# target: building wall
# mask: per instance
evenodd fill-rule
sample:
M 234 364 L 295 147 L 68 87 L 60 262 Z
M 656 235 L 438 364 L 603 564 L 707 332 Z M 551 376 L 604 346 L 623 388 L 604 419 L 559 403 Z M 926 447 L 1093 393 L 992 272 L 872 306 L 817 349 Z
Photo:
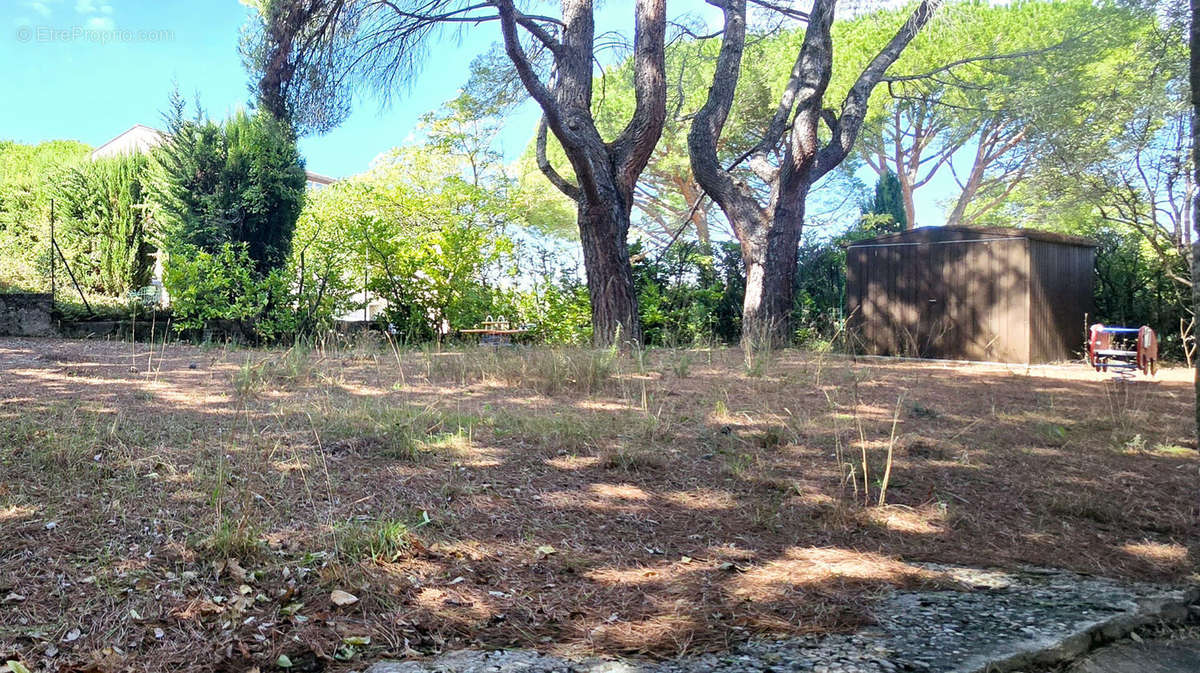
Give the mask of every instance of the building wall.
M 862 350 L 870 354 L 1015 362 L 1029 362 L 1029 270 L 1028 239 L 983 237 L 975 240 L 894 240 L 884 243 L 852 246 L 847 250 L 848 308 L 851 329 L 857 333 Z
M 1043 241 L 1031 241 L 1031 303 L 1030 326 L 1033 362 L 1048 362 L 1068 360 L 1079 357 L 1085 346 L 1088 321 L 1094 322 L 1094 302 L 1093 295 L 1095 248 L 1057 244 Z

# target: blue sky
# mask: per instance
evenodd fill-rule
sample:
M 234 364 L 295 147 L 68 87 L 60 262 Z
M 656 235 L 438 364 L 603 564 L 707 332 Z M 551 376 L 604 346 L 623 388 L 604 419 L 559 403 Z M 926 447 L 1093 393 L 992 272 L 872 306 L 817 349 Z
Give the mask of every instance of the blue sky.
M 96 147 L 136 123 L 158 126 L 174 81 L 190 102 L 197 98 L 210 116 L 220 118 L 248 102 L 247 78 L 237 51 L 239 32 L 250 10 L 234 0 L 183 2 L 155 0 L 5 0 L 0 9 L 0 61 L 6 64 L 8 103 L 0 108 L 0 138 L 32 143 L 58 138 L 77 139 Z M 380 153 L 409 139 L 420 115 L 454 96 L 467 77 L 471 58 L 487 49 L 498 36 L 495 25 L 486 25 L 466 34 L 460 42 L 450 34 L 435 50 L 415 88 L 398 96 L 386 110 L 375 100 L 361 101 L 346 124 L 324 136 L 303 139 L 302 151 L 311 170 L 339 177 L 361 172 Z M 504 137 L 506 154 L 521 151 L 533 119 Z
M 0 138 L 32 143 L 53 139 L 76 139 L 96 147 L 136 123 L 158 126 L 175 82 L 191 103 L 198 100 L 210 116 L 220 119 L 248 101 L 247 78 L 237 48 L 240 31 L 251 10 L 235 0 L 4 0 L 0 7 L 0 61 L 5 64 L 7 104 L 0 107 Z M 358 100 L 350 119 L 327 135 L 302 139 L 300 146 L 310 170 L 340 178 L 365 170 L 376 155 L 413 139 L 419 117 L 455 96 L 469 74 L 470 61 L 500 38 L 496 24 L 487 24 L 462 32 L 444 34 L 411 91 L 398 92 L 386 109 L 375 99 Z M 524 149 L 538 116 L 530 104 L 508 121 L 500 140 L 504 155 L 512 160 Z M 941 222 L 941 209 L 934 204 L 934 194 L 952 186 L 948 176 L 941 176 L 918 194 L 918 220 L 923 224 Z M 620 0 L 604 3 L 598 15 L 598 31 L 628 29 L 628 4 Z M 714 12 L 699 0 L 673 4 L 672 11 Z M 863 173 L 863 181 L 873 185 L 874 175 Z

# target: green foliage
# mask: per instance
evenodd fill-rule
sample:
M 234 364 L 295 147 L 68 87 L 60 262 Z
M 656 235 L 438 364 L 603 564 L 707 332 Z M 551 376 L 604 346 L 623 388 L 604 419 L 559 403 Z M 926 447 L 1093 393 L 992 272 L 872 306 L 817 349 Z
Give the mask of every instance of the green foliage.
M 917 176 L 905 179 L 919 187 L 923 178 L 945 168 L 948 156 L 955 156 L 966 190 L 964 220 L 991 209 L 1011 184 L 1025 178 L 1048 153 L 1073 152 L 1119 130 L 1129 114 L 1129 98 L 1147 88 L 1147 74 L 1161 63 L 1145 50 L 1146 32 L 1154 27 L 1153 16 L 1111 3 L 1087 0 L 1027 1 L 1009 3 L 949 2 L 906 49 L 888 73 L 915 77 L 876 88 L 868 105 L 869 115 L 857 145 L 857 156 L 812 192 L 809 213 L 833 191 L 847 191 L 850 174 L 865 160 L 882 175 L 915 167 Z M 698 193 L 688 162 L 686 138 L 692 116 L 705 101 L 720 42 L 715 39 L 675 41 L 667 51 L 668 118 L 660 141 L 635 195 L 635 227 L 656 240 L 674 232 L 687 217 Z M 719 148 L 723 164 L 729 165 L 758 141 L 758 134 L 776 108 L 804 36 L 803 27 L 749 37 L 736 96 Z M 902 7 L 856 15 L 833 24 L 834 70 L 826 100 L 840 102 L 857 76 L 906 19 L 910 10 Z M 604 69 L 593 111 L 602 135 L 610 140 L 618 136 L 635 104 L 631 59 Z M 531 141 L 519 164 L 524 188 L 549 195 L 543 231 L 571 233 L 575 215 L 569 203 L 539 174 Z M 961 166 L 972 161 L 979 143 L 995 143 L 985 154 L 996 154 L 973 182 Z M 707 243 L 709 229 L 718 231 L 725 225 L 718 209 L 704 210 L 691 223 L 703 225 L 696 238 Z M 565 177 L 574 174 L 552 135 L 546 151 L 552 165 Z M 507 81 L 504 69 L 491 65 L 485 82 Z M 752 185 L 759 180 L 743 163 L 734 173 Z M 893 141 L 900 143 L 902 167 L 895 166 Z
M 1137 100 L 1149 88 L 1162 62 L 1146 49 L 1156 23 L 1154 14 L 1113 2 L 1066 0 L 999 3 L 964 2 L 948 4 L 929 27 L 917 36 L 889 72 L 899 80 L 876 91 L 856 151 L 879 174 L 898 172 L 910 198 L 948 165 L 955 175 L 959 190 L 945 200 L 948 224 L 968 226 L 1002 203 L 1015 185 L 1049 169 L 1044 162 L 1091 152 L 1124 129 Z M 836 26 L 851 50 L 868 47 L 852 47 L 878 20 L 870 14 Z
M 1154 22 L 1141 34 L 1136 63 L 1107 63 L 1111 77 L 1126 77 L 1135 85 L 1121 97 L 1122 115 L 1116 129 L 1094 134 L 1067 152 L 1056 152 L 990 215 L 989 224 L 1030 226 L 1083 236 L 1098 241 L 1095 282 L 1095 319 L 1111 324 L 1148 325 L 1158 331 L 1163 356 L 1183 358 L 1180 327 L 1191 320 L 1191 201 L 1196 190 L 1192 162 L 1192 113 L 1185 77 L 1188 57 L 1183 27 L 1169 22 Z
M 201 329 L 211 320 L 247 320 L 258 314 L 261 304 L 258 285 L 253 270 L 253 264 L 244 246 L 225 243 L 214 253 L 196 249 L 186 252 L 180 247 L 166 270 L 165 285 L 171 298 L 176 326 L 180 329 Z
M 309 195 L 293 236 L 292 252 L 289 258 L 286 275 L 295 281 L 296 331 L 303 336 L 317 334 L 334 327 L 334 319 L 354 307 L 353 294 L 362 287 L 362 242 L 355 239 L 350 223 L 350 212 L 345 208 L 340 193 L 346 186 L 336 183 Z
M 155 178 L 153 190 L 162 229 L 161 239 L 169 252 L 194 248 L 216 254 L 225 244 L 245 243 L 256 272 L 261 275 L 285 265 L 293 231 L 303 205 L 306 178 L 293 134 L 286 124 L 261 111 L 251 114 L 240 111 L 220 125 L 198 114 L 192 119 L 183 119 L 183 102 L 176 92 L 172 97 L 166 141 L 154 151 Z
M 1180 333 L 1181 321 L 1187 323 L 1191 318 L 1189 302 L 1191 288 L 1179 280 L 1191 278 L 1187 247 L 1155 246 L 1142 231 L 1128 222 L 1104 217 L 1106 210 L 1085 198 L 1065 200 L 1043 192 L 1029 189 L 1018 191 L 1005 210 L 1005 215 L 1035 222 L 1041 228 L 1085 237 L 1097 242 L 1094 287 L 1095 312 L 1090 319 L 1112 325 L 1138 326 L 1148 325 L 1158 332 L 1162 357 L 1184 359 Z
M 740 332 L 740 316 L 744 285 L 741 281 L 741 255 L 736 244 L 722 244 L 716 248 L 717 255 L 705 254 L 702 246 L 692 242 L 684 242 L 669 248 L 660 256 L 643 251 L 638 243 L 631 247 L 632 257 L 641 260 L 634 264 L 635 281 L 639 296 L 639 306 L 644 338 L 647 345 L 681 346 L 701 345 L 735 340 Z
M 845 232 L 829 239 L 809 239 L 802 242 L 799 252 L 794 298 L 793 319 L 796 343 L 805 347 L 824 348 L 833 345 L 834 340 L 842 336 L 846 285 L 846 246 L 854 242 L 897 231 L 898 227 L 891 213 L 884 214 L 866 213 L 856 225 Z M 877 185 L 874 206 L 880 203 L 880 187 Z M 873 209 L 869 203 L 863 210 Z
M 387 300 L 383 318 L 404 342 L 421 342 L 440 337 L 445 331 L 475 327 L 492 317 L 528 327 L 532 339 L 556 343 L 573 343 L 590 339 L 590 311 L 587 292 L 570 262 L 565 264 L 551 251 L 513 236 L 510 232 L 527 230 L 538 203 L 502 170 L 500 158 L 486 143 L 495 131 L 494 121 L 485 118 L 491 108 L 466 94 L 450 102 L 439 114 L 424 116 L 425 142 L 381 155 L 368 171 L 313 194 L 298 224 L 288 275 L 298 279 L 300 324 L 305 329 L 362 307 L 364 283 L 370 296 Z
M 46 267 L 49 257 L 49 225 L 50 201 L 56 194 L 55 185 L 60 174 L 72 166 L 86 160 L 90 147 L 75 141 L 58 140 L 29 145 L 0 140 L 0 288 L 28 290 L 43 290 L 47 284 Z
M 550 250 L 542 249 L 526 253 L 518 247 L 517 258 L 529 287 L 511 288 L 498 294 L 493 315 L 505 317 L 515 324 L 527 326 L 531 340 L 553 344 L 585 344 L 591 342 L 591 313 L 587 286 L 580 280 L 576 267 L 558 261 Z
M 470 164 L 463 155 L 448 153 L 434 146 L 398 149 L 378 159 L 370 171 L 321 190 L 304 216 L 301 231 L 307 240 L 317 241 L 321 231 L 335 232 L 336 246 L 323 243 L 306 246 L 306 263 L 323 272 L 308 283 L 326 283 L 332 303 L 347 305 L 351 288 L 361 289 L 364 275 L 369 293 L 387 300 L 386 320 L 398 330 L 404 340 L 421 341 L 435 337 L 446 325 L 452 328 L 472 327 L 489 316 L 496 291 L 494 282 L 513 273 L 501 267 L 511 257 L 512 245 L 502 228 L 512 216 L 506 194 L 493 183 L 486 186 L 465 179 Z
M 907 217 L 905 211 L 900 182 L 895 174 L 889 171 L 878 179 L 876 184 L 873 198 L 863 205 L 862 210 L 865 220 L 870 220 L 870 227 L 883 233 L 902 231 L 908 227 Z
M 218 321 L 228 321 L 236 325 L 242 337 L 255 342 L 272 342 L 296 332 L 295 312 L 290 305 L 291 299 L 287 277 L 282 270 L 274 270 L 262 277 L 258 274 L 245 244 L 224 243 L 215 253 L 197 249 L 179 249 L 166 269 L 165 286 L 171 298 L 174 325 L 179 331 L 200 330 Z
M 58 186 L 59 241 L 75 275 L 86 289 L 113 296 L 121 296 L 148 283 L 152 267 L 150 238 L 152 221 L 144 190 L 149 163 L 144 155 L 135 154 L 81 163 L 65 171 L 61 176 Z

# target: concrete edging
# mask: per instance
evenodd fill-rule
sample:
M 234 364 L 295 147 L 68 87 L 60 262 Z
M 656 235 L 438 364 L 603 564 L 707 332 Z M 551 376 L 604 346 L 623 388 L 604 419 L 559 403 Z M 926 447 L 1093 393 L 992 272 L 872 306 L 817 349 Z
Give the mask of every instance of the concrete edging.
M 1028 642 L 1011 655 L 981 663 L 973 661 L 955 669 L 951 673 L 1009 673 L 1032 665 L 1047 666 L 1073 661 L 1095 649 L 1126 637 L 1141 628 L 1158 623 L 1181 623 L 1187 621 L 1200 601 L 1200 587 L 1193 587 L 1167 596 L 1139 599 L 1133 611 L 1098 620 L 1063 638 Z

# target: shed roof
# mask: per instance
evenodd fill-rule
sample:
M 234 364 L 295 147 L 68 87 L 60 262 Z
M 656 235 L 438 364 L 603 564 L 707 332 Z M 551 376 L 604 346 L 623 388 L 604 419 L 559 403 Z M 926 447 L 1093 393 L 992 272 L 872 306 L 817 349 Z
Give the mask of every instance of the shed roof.
M 1021 238 L 1082 247 L 1097 247 L 1097 242 L 1085 238 L 1052 232 L 1032 229 L 993 227 L 928 226 L 854 242 L 847 248 L 892 245 L 912 245 Z

